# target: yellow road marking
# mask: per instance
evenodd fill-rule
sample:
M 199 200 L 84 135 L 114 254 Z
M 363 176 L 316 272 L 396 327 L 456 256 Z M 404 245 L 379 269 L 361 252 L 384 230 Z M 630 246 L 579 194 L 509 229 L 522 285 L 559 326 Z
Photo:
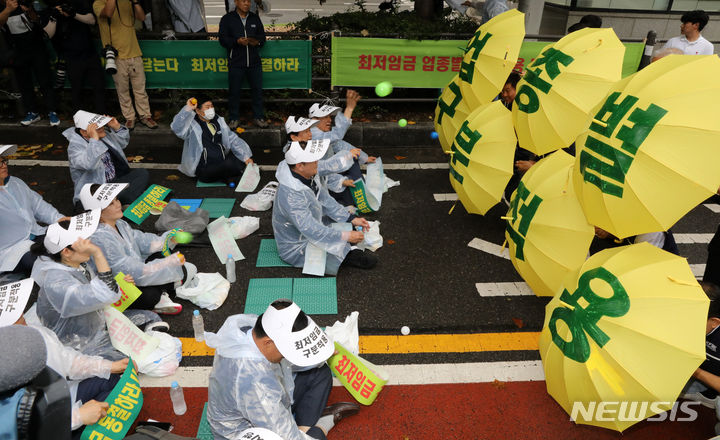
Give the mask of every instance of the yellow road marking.
M 443 334 L 397 336 L 377 335 L 360 336 L 360 354 L 399 354 L 422 353 L 464 353 L 494 351 L 538 350 L 539 332 L 515 332 L 513 333 Z M 214 349 L 209 347 L 203 342 L 198 342 L 193 338 L 180 338 L 183 345 L 183 356 L 214 356 Z

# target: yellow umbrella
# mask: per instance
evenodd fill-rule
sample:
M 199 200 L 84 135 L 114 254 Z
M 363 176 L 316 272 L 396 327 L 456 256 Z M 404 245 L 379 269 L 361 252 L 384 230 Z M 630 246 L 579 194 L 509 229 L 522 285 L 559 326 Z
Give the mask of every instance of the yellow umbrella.
M 524 14 L 516 9 L 512 9 L 494 17 L 478 28 L 466 47 L 459 75 L 461 88 L 464 98 L 471 109 L 489 102 L 499 94 L 509 74 L 516 65 L 521 45 L 525 35 Z
M 450 181 L 460 200 L 468 212 L 483 215 L 493 206 L 499 202 L 505 188 L 513 173 L 513 160 L 515 148 L 517 142 L 512 124 L 510 112 L 499 100 L 480 107 L 471 113 L 458 130 L 451 147 L 450 168 Z
M 520 146 L 539 155 L 569 146 L 587 125 L 589 115 L 594 106 L 607 95 L 608 91 L 616 81 L 620 80 L 625 48 L 611 28 L 586 28 L 567 35 L 557 42 L 546 46 L 541 53 L 529 66 L 523 78 L 517 83 L 517 92 L 513 107 L 513 121 L 517 131 Z
M 705 358 L 705 340 L 708 299 L 694 277 L 685 259 L 661 250 L 647 243 L 604 250 L 594 255 L 575 273 L 566 278 L 563 290 L 547 304 L 544 327 L 539 342 L 548 392 L 577 422 L 621 431 L 641 420 L 671 408 L 689 377 Z M 603 408 L 612 411 L 602 413 Z
M 666 230 L 695 206 L 716 192 L 720 184 L 720 177 L 715 160 L 720 142 L 720 87 L 720 59 L 716 56 L 688 56 L 675 55 L 665 57 L 616 84 L 609 95 L 595 108 L 583 134 L 578 137 L 574 185 L 589 222 L 602 228 L 620 238 L 638 234 Z
M 455 137 L 461 125 L 465 120 L 471 111 L 463 97 L 459 78 L 457 74 L 445 88 L 438 99 L 438 103 L 435 112 L 435 130 L 438 134 L 438 138 L 444 151 L 449 152 Z
M 594 235 L 594 229 L 587 221 L 574 192 L 571 177 L 574 158 L 563 151 L 558 151 L 541 160 L 524 175 L 511 199 L 511 204 L 507 216 L 508 222 L 505 235 L 508 243 L 511 261 L 518 272 L 537 296 L 553 296 L 562 285 L 563 281 L 568 274 L 578 269 L 584 262 Z

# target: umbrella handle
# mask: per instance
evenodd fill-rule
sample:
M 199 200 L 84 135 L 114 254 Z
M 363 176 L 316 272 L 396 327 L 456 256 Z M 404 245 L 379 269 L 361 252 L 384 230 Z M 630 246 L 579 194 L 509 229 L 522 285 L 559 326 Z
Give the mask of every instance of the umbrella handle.
M 688 286 L 698 286 L 700 285 L 696 282 L 698 281 L 692 282 L 690 282 L 678 279 L 668 275 L 668 279 L 672 282 L 676 283 L 677 284 Z
M 599 40 L 598 38 L 598 42 L 596 46 L 588 48 L 583 51 L 583 53 L 586 53 L 599 47 L 602 45 L 603 40 L 600 38 Z

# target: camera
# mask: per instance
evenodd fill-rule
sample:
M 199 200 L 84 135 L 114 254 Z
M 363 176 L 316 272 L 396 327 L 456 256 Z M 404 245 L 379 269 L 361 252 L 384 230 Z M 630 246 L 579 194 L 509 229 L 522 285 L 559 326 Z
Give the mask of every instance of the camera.
M 117 73 L 116 58 L 118 51 L 112 45 L 108 44 L 103 48 L 103 52 L 105 57 L 105 69 L 108 74 L 113 75 Z

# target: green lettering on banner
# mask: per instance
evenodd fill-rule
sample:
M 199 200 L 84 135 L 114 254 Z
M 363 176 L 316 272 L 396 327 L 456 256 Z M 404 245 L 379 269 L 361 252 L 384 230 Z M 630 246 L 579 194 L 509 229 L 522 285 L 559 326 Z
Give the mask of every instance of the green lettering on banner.
M 131 359 L 125 371 L 105 401 L 109 404 L 106 416 L 101 419 L 95 424 L 86 426 L 82 433 L 81 440 L 93 440 L 97 439 L 110 440 L 118 440 L 123 439 L 137 417 L 143 405 L 143 395 L 133 363 Z
M 630 310 L 630 300 L 626 290 L 617 277 L 603 267 L 598 267 L 584 272 L 579 280 L 577 289 L 571 294 L 564 289 L 559 300 L 569 307 L 561 306 L 554 308 L 548 325 L 554 342 L 567 358 L 583 363 L 589 359 L 591 351 L 587 335 L 601 348 L 612 339 L 598 327 L 597 323 L 603 316 L 614 317 L 624 316 Z M 613 294 L 608 298 L 597 295 L 589 285 L 592 280 L 602 280 L 611 287 Z M 557 330 L 558 321 L 563 321 L 570 330 L 571 338 L 568 342 L 560 336 Z
M 464 57 L 461 65 L 459 75 L 460 79 L 468 83 L 471 83 L 473 78 L 475 64 L 480 53 L 488 41 L 493 35 L 487 32 L 481 39 L 480 36 L 482 32 L 478 30 L 468 44 L 465 50 L 465 56 L 472 50 L 473 52 L 470 58 L 470 63 L 465 62 Z
M 453 92 L 454 96 L 452 100 L 449 104 L 441 99 L 438 102 L 439 110 L 440 108 L 437 123 L 441 125 L 443 117 L 446 113 L 450 118 L 454 117 L 456 108 L 462 100 L 462 96 L 461 91 L 457 83 L 453 82 L 448 85 L 448 89 Z
M 463 179 L 462 176 L 452 165 L 456 165 L 458 161 L 466 167 L 469 167 L 469 157 L 459 150 L 461 149 L 469 155 L 472 152 L 475 145 L 482 137 L 481 133 L 476 130 L 469 129 L 468 121 L 464 121 L 454 140 L 451 150 L 453 154 L 451 156 L 451 175 L 462 184 Z
M 506 231 L 516 247 L 515 253 L 515 257 L 520 260 L 524 261 L 524 248 L 525 240 L 530 224 L 543 200 L 542 198 L 534 194 L 528 203 L 528 199 L 530 192 L 522 181 L 518 185 L 515 195 L 512 199 L 510 208 L 512 220 L 508 220 Z M 517 230 L 513 227 L 513 223 L 517 225 Z
M 150 215 L 150 210 L 159 200 L 163 200 L 172 190 L 168 188 L 158 185 L 152 185 L 123 212 L 123 215 L 130 220 L 139 225 Z

